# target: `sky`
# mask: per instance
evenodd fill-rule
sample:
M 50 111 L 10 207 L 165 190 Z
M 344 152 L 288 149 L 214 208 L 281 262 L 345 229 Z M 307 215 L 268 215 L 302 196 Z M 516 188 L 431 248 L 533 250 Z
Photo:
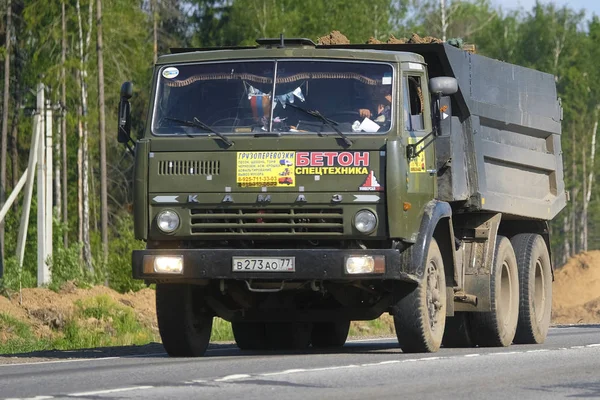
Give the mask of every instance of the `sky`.
M 571 8 L 577 11 L 583 9 L 586 11 L 586 17 L 591 18 L 592 14 L 600 15 L 600 0 L 540 0 L 544 4 L 552 2 L 560 6 L 567 5 Z M 502 6 L 502 8 L 508 10 L 517 9 L 521 7 L 528 11 L 532 9 L 535 3 L 535 0 L 494 0 L 495 4 Z

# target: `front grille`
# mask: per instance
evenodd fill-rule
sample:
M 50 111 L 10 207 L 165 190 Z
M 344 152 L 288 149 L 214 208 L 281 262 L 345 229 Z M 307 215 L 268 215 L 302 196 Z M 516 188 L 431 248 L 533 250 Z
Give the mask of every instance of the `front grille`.
M 174 160 L 172 161 L 159 161 L 158 168 L 158 175 L 219 175 L 220 171 L 220 161 L 200 160 Z
M 339 208 L 271 208 L 262 210 L 254 208 L 228 208 L 226 209 L 190 209 L 191 225 L 191 233 L 195 235 L 216 235 L 223 236 L 245 234 L 251 235 L 264 234 L 293 235 L 343 235 L 343 209 Z

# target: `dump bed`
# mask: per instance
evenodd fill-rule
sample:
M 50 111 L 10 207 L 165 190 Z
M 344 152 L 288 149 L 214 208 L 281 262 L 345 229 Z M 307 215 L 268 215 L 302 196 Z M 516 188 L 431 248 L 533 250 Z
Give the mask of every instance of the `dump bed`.
M 444 132 L 452 134 L 437 139 L 439 198 L 469 209 L 494 211 L 516 216 L 548 220 L 553 218 L 566 204 L 560 139 L 562 110 L 557 94 L 554 76 L 549 74 L 470 53 L 446 44 L 385 44 L 381 45 L 349 45 L 343 47 L 411 52 L 421 54 L 427 63 L 430 77 L 449 76 L 457 78 L 460 91 L 451 97 L 451 117 L 443 121 Z

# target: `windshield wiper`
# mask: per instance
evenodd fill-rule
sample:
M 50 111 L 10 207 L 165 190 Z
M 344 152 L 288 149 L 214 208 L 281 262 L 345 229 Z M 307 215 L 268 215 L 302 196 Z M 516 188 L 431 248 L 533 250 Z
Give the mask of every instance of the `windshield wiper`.
M 301 107 L 288 102 L 286 102 L 286 105 L 299 110 L 320 120 L 332 129 L 341 137 L 348 147 L 352 146 L 353 142 L 342 132 L 337 127 L 337 122 L 334 121 L 324 116 L 317 110 L 308 110 Z
M 234 143 L 221 133 L 215 130 L 194 116 L 193 121 L 188 121 L 169 117 L 165 117 L 165 119 L 180 123 L 186 125 L 196 127 L 212 133 L 219 137 L 219 138 L 229 146 L 232 146 Z

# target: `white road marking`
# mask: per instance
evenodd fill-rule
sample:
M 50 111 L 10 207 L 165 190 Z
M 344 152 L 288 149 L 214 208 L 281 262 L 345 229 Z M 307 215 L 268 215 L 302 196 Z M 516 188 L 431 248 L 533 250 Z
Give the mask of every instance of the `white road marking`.
M 120 357 L 114 356 L 112 357 L 93 358 L 71 359 L 63 360 L 43 361 L 27 363 L 0 364 L 0 367 L 9 367 L 16 366 L 33 365 L 48 364 L 63 363 L 67 363 L 85 361 L 98 361 L 115 359 L 122 358 L 126 357 Z M 138 357 L 140 356 L 135 356 Z
M 215 378 L 215 382 L 221 382 L 234 380 L 245 379 L 252 377 L 248 374 L 232 374 L 234 375 L 229 375 L 222 378 L 216 379 Z
M 489 353 L 489 354 L 494 356 L 503 355 L 522 354 L 526 352 L 522 351 L 511 351 L 509 352 L 505 352 Z
M 265 373 L 259 375 L 261 376 L 273 376 L 290 374 L 308 371 L 305 369 L 288 369 L 290 370 L 286 370 L 279 372 L 269 373 Z
M 517 351 L 512 351 L 485 353 L 481 354 L 477 353 L 445 357 L 446 356 L 439 356 L 398 360 L 390 360 L 374 363 L 353 364 L 336 366 L 314 368 L 298 369 L 291 369 L 280 371 L 250 375 L 246 374 L 230 375 L 223 378 L 213 379 L 214 382 L 219 382 L 237 379 L 245 379 L 255 377 L 255 378 L 276 376 L 281 375 L 286 375 L 305 372 L 305 373 L 327 371 L 355 368 L 380 366 L 388 364 L 392 364 L 407 363 L 457 359 L 463 357 L 478 357 L 521 354 L 564 350 L 583 349 L 587 347 L 600 347 L 600 343 L 586 346 L 573 346 L 569 348 L 548 349 L 544 349 Z
M 153 386 L 138 386 L 136 387 L 130 387 L 110 389 L 94 391 L 67 394 L 67 396 L 72 397 L 84 397 L 97 395 L 114 393 L 121 392 L 137 390 L 144 390 L 153 388 Z
M 350 365 L 336 366 L 327 367 L 323 367 L 311 369 L 307 369 L 308 372 L 325 371 L 335 370 L 344 369 L 355 368 L 359 367 L 359 365 L 351 364 Z
M 4 400 L 43 400 L 52 399 L 55 397 L 51 396 L 35 396 L 37 397 L 25 398 L 8 398 Z

